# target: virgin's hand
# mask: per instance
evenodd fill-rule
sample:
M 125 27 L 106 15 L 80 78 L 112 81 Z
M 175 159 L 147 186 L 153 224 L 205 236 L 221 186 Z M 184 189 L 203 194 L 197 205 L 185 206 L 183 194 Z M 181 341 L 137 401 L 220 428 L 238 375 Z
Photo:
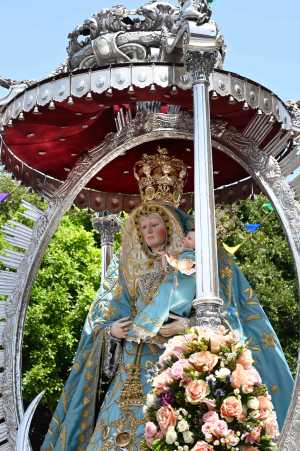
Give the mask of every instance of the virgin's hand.
M 185 330 L 189 327 L 188 320 L 185 318 L 180 318 L 180 319 L 173 321 L 170 323 L 165 325 L 160 328 L 159 333 L 162 336 L 167 338 L 176 335 L 183 334 Z
M 111 331 L 110 332 L 112 336 L 119 339 L 123 339 L 127 336 L 129 328 L 129 327 L 132 323 L 132 322 L 129 317 L 124 317 L 114 322 L 111 327 Z

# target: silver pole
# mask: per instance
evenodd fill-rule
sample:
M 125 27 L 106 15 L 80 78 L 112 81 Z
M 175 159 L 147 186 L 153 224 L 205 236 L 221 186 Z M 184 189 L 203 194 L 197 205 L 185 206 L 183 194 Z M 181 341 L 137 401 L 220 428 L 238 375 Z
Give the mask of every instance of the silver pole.
M 93 225 L 95 229 L 99 232 L 101 240 L 101 285 L 103 285 L 106 276 L 107 270 L 113 255 L 113 245 L 114 237 L 115 233 L 119 230 L 119 226 L 117 218 L 115 215 L 105 212 L 101 215 L 99 214 L 93 218 Z
M 102 244 L 101 242 L 101 284 L 102 286 L 106 276 L 107 270 L 113 254 L 113 242 L 105 242 Z
M 196 311 L 196 323 L 200 326 L 215 328 L 221 324 L 221 310 L 223 302 L 219 295 L 218 264 L 215 219 L 215 215 L 212 154 L 210 125 L 209 86 L 209 75 L 213 70 L 216 56 L 216 52 L 203 52 L 187 51 L 186 56 L 187 67 L 193 79 L 194 128 L 194 192 L 195 226 L 196 264 L 196 297 L 194 304 Z
M 214 201 L 212 159 L 210 131 L 209 103 L 208 86 L 207 82 L 198 82 L 193 85 L 194 119 L 194 189 L 195 193 L 194 197 L 195 219 L 196 251 L 196 261 L 197 265 L 196 280 L 196 287 L 197 299 L 213 299 L 219 296 L 219 283 L 217 271 L 218 264 L 217 259 L 217 252 L 215 228 Z

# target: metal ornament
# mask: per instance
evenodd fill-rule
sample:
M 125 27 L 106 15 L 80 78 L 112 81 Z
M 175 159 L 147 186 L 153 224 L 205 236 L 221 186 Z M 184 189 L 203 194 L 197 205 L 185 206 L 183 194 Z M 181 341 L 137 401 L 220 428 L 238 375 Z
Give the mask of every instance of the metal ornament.
M 110 214 L 109 212 L 105 212 L 95 215 L 92 221 L 94 227 L 100 235 L 101 241 L 101 285 L 103 285 L 107 270 L 113 255 L 113 247 L 114 235 L 119 231 L 120 225 L 120 220 L 117 215 Z

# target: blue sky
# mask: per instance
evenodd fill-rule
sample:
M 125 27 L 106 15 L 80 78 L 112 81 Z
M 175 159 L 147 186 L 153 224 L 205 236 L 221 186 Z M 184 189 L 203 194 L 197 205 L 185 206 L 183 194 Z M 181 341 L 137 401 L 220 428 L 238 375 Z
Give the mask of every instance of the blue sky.
M 283 99 L 300 99 L 299 77 L 300 71 L 299 44 L 300 0 L 285 1 L 277 0 L 214 0 L 214 17 L 223 33 L 228 47 L 225 68 L 255 80 L 271 89 Z M 121 0 L 110 1 L 87 0 L 0 0 L 0 75 L 16 79 L 37 79 L 47 75 L 64 60 L 66 54 L 67 34 L 79 23 L 101 9 L 121 2 Z M 133 8 L 143 3 L 143 1 L 123 1 L 125 5 Z

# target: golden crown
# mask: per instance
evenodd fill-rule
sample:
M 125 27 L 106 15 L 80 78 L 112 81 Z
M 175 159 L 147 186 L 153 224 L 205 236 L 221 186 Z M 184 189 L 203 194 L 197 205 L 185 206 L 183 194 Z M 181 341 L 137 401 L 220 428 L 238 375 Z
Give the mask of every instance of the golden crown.
M 136 162 L 134 166 L 134 175 L 138 182 L 141 196 L 143 202 L 157 200 L 170 203 L 178 207 L 183 193 L 183 189 L 187 176 L 187 169 L 183 161 L 168 155 L 168 149 L 157 147 L 158 154 L 150 155 L 144 153 L 142 159 Z

